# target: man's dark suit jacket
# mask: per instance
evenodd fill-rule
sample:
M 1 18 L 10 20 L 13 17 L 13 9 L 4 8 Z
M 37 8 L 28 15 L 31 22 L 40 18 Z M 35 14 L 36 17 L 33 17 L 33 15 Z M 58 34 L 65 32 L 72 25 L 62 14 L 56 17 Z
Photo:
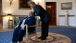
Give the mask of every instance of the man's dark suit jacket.
M 19 23 L 19 26 L 21 26 L 23 20 L 26 19 L 24 24 L 27 24 L 29 26 L 35 25 L 36 21 L 35 22 L 35 17 L 32 16 L 28 17 L 30 18 L 26 17 Z M 29 27 L 28 29 L 28 33 L 29 32 L 35 31 L 35 27 Z M 26 31 L 26 26 L 25 29 Z
M 37 6 L 34 8 L 34 16 L 40 16 L 42 22 L 48 22 L 49 20 L 49 14 L 45 11 L 47 10 L 43 9 L 44 8 L 39 5 L 35 5 Z

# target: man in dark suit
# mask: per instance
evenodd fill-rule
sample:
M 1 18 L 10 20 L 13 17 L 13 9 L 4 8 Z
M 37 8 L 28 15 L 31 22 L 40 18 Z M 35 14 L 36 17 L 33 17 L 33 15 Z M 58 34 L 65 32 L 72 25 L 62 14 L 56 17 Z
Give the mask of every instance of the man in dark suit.
M 39 39 L 44 40 L 46 39 L 48 35 L 48 30 L 49 26 L 48 22 L 49 24 L 49 15 L 43 7 L 39 5 L 37 5 L 33 2 L 29 2 L 31 3 L 29 4 L 32 9 L 33 7 L 35 17 L 36 16 L 40 16 L 42 23 L 42 28 L 41 37 L 40 35 Z
M 25 35 L 26 30 L 26 26 L 25 25 L 27 24 L 29 26 L 35 25 L 35 17 L 32 16 L 32 12 L 30 12 L 28 16 L 23 19 L 19 24 L 19 25 L 15 27 L 13 34 L 12 42 L 15 43 L 19 42 L 17 41 L 21 42 L 23 39 L 24 34 Z M 35 32 L 35 27 L 29 27 L 28 30 L 29 34 L 31 32 Z

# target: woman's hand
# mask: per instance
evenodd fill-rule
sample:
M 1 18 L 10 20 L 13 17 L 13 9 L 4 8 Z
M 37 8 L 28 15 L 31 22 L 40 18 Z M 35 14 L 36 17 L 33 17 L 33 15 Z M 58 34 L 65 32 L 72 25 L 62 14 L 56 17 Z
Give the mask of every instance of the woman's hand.
M 26 25 L 26 23 L 22 28 L 22 30 L 24 30 Z
M 18 25 L 14 28 L 18 28 L 19 25 Z
M 21 30 L 24 30 L 24 27 L 22 27 Z

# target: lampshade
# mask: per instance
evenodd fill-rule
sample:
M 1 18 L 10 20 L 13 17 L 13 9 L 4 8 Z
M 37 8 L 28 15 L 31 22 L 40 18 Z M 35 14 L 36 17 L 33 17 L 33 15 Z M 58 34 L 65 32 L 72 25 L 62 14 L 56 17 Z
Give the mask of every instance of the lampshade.
M 8 14 L 6 15 L 11 16 L 13 14 Z

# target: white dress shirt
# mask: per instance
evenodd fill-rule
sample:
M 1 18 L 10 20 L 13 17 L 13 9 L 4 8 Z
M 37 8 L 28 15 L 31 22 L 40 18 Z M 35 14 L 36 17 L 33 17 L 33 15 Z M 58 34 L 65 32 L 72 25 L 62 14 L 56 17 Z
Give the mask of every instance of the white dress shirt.
M 24 24 L 26 20 L 25 18 L 22 22 L 21 27 L 22 28 L 26 25 Z

